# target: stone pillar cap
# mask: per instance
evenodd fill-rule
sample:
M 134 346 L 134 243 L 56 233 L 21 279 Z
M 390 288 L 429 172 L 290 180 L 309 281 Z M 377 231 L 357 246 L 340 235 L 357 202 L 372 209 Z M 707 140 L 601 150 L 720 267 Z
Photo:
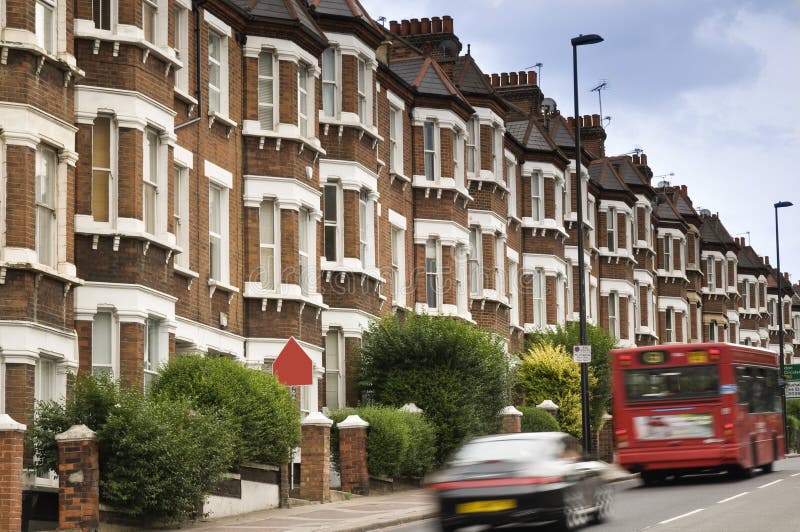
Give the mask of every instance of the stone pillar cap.
M 539 404 L 535 406 L 539 408 L 546 410 L 558 410 L 559 408 L 552 400 L 546 399 L 548 400 L 544 400 Z
M 414 413 L 421 414 L 423 413 L 423 410 L 416 405 L 416 404 L 412 402 L 404 405 L 398 409 L 404 412 Z
M 90 429 L 86 425 L 80 424 L 82 425 L 74 425 L 64 432 L 56 435 L 55 438 L 57 442 L 74 441 L 96 440 L 96 433 Z
M 301 426 L 319 426 L 332 427 L 333 421 L 320 412 L 310 412 L 301 422 Z
M 0 414 L 0 431 L 15 432 L 24 432 L 27 428 L 25 424 L 20 423 L 16 421 L 7 414 Z
M 523 413 L 521 412 L 513 406 L 508 406 L 504 408 L 497 414 L 500 416 L 523 416 Z
M 338 423 L 337 424 L 337 428 L 341 429 L 358 428 L 365 428 L 369 426 L 369 423 L 358 416 L 359 415 L 354 414 L 353 415 L 349 415 L 346 419 Z

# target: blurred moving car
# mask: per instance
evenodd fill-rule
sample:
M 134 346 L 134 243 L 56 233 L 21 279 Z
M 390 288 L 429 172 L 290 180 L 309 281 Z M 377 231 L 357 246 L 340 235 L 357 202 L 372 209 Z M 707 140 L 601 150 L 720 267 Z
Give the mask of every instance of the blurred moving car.
M 587 459 L 578 440 L 569 434 L 558 432 L 540 432 L 536 433 L 515 433 L 481 437 L 471 440 L 458 450 L 442 469 L 426 479 L 426 487 L 434 491 L 439 502 L 441 527 L 445 531 L 476 525 L 498 526 L 508 524 L 555 523 L 560 530 L 574 530 L 592 521 L 600 522 L 608 518 L 611 506 L 613 490 L 603 477 L 604 463 Z

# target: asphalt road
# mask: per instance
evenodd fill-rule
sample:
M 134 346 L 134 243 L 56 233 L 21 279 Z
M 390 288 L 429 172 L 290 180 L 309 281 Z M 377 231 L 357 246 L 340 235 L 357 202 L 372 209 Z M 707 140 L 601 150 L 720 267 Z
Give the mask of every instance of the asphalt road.
M 762 532 L 800 532 L 800 457 L 776 462 L 774 472 L 767 474 L 759 472 L 751 479 L 732 479 L 724 475 L 691 476 L 669 481 L 659 486 L 645 487 L 637 480 L 625 481 L 615 485 L 616 495 L 612 517 L 608 522 L 584 528 L 588 532 L 630 532 L 646 530 L 656 532 Z M 385 531 L 428 532 L 439 531 L 434 519 L 398 527 L 384 529 Z

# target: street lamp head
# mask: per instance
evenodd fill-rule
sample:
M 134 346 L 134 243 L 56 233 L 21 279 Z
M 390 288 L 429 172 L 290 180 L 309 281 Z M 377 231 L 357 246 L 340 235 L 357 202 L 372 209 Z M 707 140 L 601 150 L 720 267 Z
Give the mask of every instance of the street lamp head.
M 604 39 L 600 36 L 596 34 L 582 35 L 582 34 L 577 37 L 572 38 L 571 42 L 573 46 L 577 46 L 594 44 L 602 42 Z
M 782 201 L 774 204 L 775 209 L 780 208 L 793 206 L 793 203 L 788 201 Z

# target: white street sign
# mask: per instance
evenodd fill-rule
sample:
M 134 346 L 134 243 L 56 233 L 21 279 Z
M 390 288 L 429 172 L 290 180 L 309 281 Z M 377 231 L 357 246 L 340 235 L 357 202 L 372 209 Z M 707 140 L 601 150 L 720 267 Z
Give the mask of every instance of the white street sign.
M 786 398 L 800 398 L 800 381 L 788 381 L 785 390 L 785 394 Z
M 573 360 L 577 363 L 591 363 L 591 345 L 574 345 L 573 348 Z

